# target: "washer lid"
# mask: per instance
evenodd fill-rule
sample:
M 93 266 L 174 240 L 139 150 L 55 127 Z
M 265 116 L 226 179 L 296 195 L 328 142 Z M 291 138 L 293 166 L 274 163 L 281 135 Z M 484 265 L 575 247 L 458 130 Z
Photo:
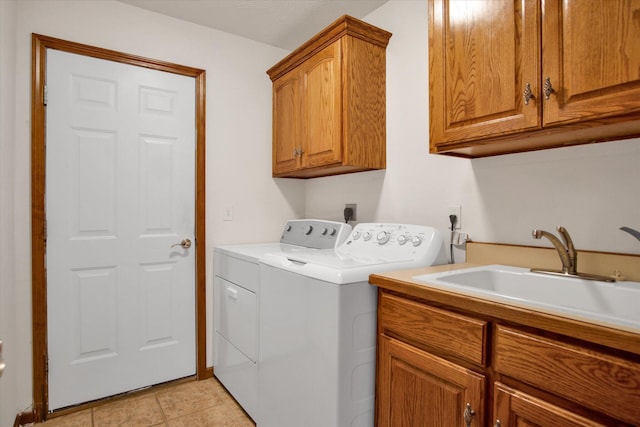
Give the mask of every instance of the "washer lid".
M 338 285 L 362 282 L 367 282 L 370 274 L 388 271 L 417 268 L 425 265 L 418 261 L 412 260 L 369 260 L 352 258 L 346 259 L 341 259 L 336 256 L 322 259 L 318 257 L 311 258 L 302 256 L 293 256 L 289 257 L 283 254 L 268 253 L 261 260 L 261 264 L 304 276 Z

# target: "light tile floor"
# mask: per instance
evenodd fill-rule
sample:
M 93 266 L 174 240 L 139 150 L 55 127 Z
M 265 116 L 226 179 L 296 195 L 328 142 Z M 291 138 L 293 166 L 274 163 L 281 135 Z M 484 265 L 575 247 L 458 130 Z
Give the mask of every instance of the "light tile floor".
M 215 378 L 189 382 L 166 388 L 162 388 L 129 398 L 108 403 L 75 413 L 51 419 L 43 423 L 35 424 L 35 427 L 97 427 L 108 426 L 141 427 L 161 426 L 166 427 L 252 427 L 256 426 L 252 421 Z

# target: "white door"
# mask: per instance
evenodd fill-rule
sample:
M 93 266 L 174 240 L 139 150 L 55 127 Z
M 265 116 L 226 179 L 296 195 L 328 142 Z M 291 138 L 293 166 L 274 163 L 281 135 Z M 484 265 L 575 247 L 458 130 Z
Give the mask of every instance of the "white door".
M 48 49 L 47 58 L 46 143 L 47 293 L 49 410 L 56 409 L 195 374 L 195 107 L 195 80 L 189 77 Z M 176 245 L 186 238 L 193 243 L 189 249 Z

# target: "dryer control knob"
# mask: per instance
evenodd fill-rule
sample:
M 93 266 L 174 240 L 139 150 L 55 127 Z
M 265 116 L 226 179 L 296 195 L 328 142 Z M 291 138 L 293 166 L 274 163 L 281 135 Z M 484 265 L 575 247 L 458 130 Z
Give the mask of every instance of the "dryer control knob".
M 422 238 L 419 236 L 414 236 L 411 240 L 412 245 L 416 247 L 420 245 L 422 242 Z
M 313 230 L 313 226 L 309 225 L 307 225 L 304 230 L 304 234 L 307 235 L 311 234 L 311 233 Z
M 365 232 L 363 235 L 363 239 L 366 241 L 370 240 L 372 236 L 370 232 Z
M 328 230 L 326 227 L 322 229 L 321 234 L 323 235 L 327 235 L 328 231 Z
M 385 231 L 381 231 L 377 236 L 377 240 L 380 245 L 384 245 L 385 244 L 389 241 L 390 237 L 390 233 Z
M 353 232 L 352 236 L 354 240 L 355 240 L 359 239 L 361 235 L 359 231 L 354 231 L 356 232 Z
M 408 236 L 403 234 L 404 235 L 400 235 L 397 240 L 398 240 L 399 245 L 404 245 L 409 239 L 409 237 Z

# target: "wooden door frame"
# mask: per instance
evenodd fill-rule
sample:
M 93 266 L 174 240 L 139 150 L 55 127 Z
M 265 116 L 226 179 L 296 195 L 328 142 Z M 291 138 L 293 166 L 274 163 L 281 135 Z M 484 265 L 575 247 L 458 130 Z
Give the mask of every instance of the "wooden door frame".
M 46 50 L 51 49 L 192 77 L 195 81 L 196 154 L 195 165 L 195 194 L 196 284 L 195 300 L 196 326 L 196 379 L 203 379 L 211 376 L 211 370 L 206 369 L 206 255 L 205 232 L 205 105 L 206 98 L 205 83 L 205 70 L 175 64 L 36 34 L 32 34 L 31 158 L 32 278 L 32 333 L 33 365 L 33 415 L 36 422 L 44 420 L 48 411 L 47 285 L 45 256 L 46 252 L 45 170 L 46 160 L 45 154 L 46 142 L 45 120 L 46 116 L 44 101 L 46 78 Z

